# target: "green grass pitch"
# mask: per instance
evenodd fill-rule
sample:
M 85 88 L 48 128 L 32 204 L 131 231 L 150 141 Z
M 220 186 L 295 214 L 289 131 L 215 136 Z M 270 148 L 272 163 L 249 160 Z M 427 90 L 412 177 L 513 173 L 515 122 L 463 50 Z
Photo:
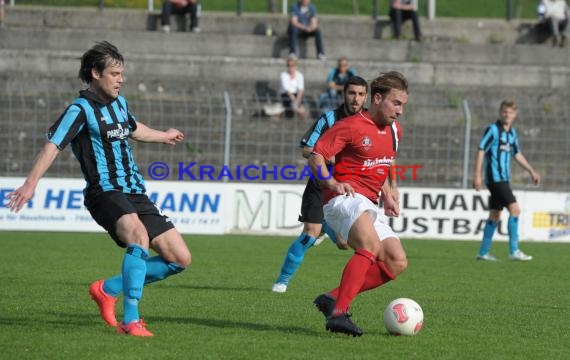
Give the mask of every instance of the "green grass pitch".
M 474 259 L 478 244 L 474 242 L 403 240 L 409 259 L 409 268 L 399 279 L 382 287 L 360 295 L 352 304 L 353 319 L 365 332 L 361 339 L 325 332 L 323 319 L 311 303 L 314 297 L 336 285 L 343 267 L 350 253 L 337 250 L 328 241 L 309 251 L 302 266 L 285 294 L 273 294 L 270 289 L 292 238 L 264 236 L 185 236 L 193 254 L 193 264 L 186 272 L 145 288 L 141 311 L 155 337 L 148 339 L 121 337 L 103 323 L 87 293 L 89 282 L 112 275 L 120 268 L 122 253 L 105 234 L 26 232 L 0 232 L 0 359 L 13 359 L 340 359 L 570 359 L 568 323 L 570 311 L 568 264 L 569 244 L 523 244 L 523 249 L 536 258 L 528 263 L 517 263 L 506 260 L 507 244 L 496 242 L 493 252 L 503 260 L 498 263 L 479 262 Z M 383 325 L 382 312 L 387 303 L 397 297 L 412 297 L 422 306 L 425 316 L 423 330 L 416 337 L 396 337 L 388 335 Z

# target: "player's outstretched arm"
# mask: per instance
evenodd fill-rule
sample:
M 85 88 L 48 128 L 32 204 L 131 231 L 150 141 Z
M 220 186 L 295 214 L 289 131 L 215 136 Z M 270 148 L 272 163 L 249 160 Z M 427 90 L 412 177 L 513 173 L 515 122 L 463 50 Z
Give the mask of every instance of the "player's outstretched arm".
M 473 181 L 473 188 L 478 191 L 482 188 L 482 179 L 481 175 L 484 156 L 484 154 L 485 154 L 483 150 L 478 150 L 475 160 L 474 176 Z
M 534 184 L 537 185 L 540 183 L 541 179 L 539 173 L 534 170 L 522 153 L 518 152 L 514 157 L 515 159 L 530 175 Z
M 144 142 L 161 143 L 170 145 L 174 145 L 181 142 L 184 138 L 183 133 L 176 129 L 169 129 L 165 131 L 161 131 L 153 129 L 137 121 L 137 126 L 136 130 L 132 134 L 132 138 L 137 141 Z
M 42 149 L 36 158 L 34 164 L 23 185 L 6 196 L 9 201 L 7 207 L 14 212 L 19 212 L 24 205 L 32 198 L 37 184 L 41 178 L 49 168 L 59 153 L 60 151 L 55 144 L 51 142 L 47 142 Z

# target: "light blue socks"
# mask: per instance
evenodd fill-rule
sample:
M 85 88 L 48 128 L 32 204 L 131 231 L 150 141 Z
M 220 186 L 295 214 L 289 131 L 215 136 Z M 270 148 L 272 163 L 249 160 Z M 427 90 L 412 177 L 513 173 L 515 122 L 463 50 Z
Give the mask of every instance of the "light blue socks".
M 161 256 L 156 256 L 148 259 L 146 262 L 147 269 L 144 284 L 148 284 L 162 280 L 172 275 L 182 272 L 185 268 L 182 267 L 175 263 L 166 262 Z M 104 281 L 103 289 L 109 296 L 117 297 L 123 290 L 123 284 L 122 275 L 119 274 Z
M 509 247 L 510 253 L 511 255 L 515 253 L 518 249 L 519 234 L 518 233 L 518 224 L 519 218 L 514 216 L 510 216 L 508 220 Z
M 483 233 L 483 239 L 480 247 L 479 254 L 481 256 L 485 255 L 485 254 L 489 253 L 491 246 L 493 236 L 497 228 L 497 222 L 495 222 L 490 219 L 489 218 L 486 222 Z
M 315 242 L 317 240 L 315 238 L 303 232 L 291 245 L 289 248 L 283 264 L 281 270 L 280 274 L 275 283 L 279 283 L 287 285 L 292 277 L 296 272 L 303 260 L 306 252 Z
M 139 320 L 138 304 L 142 296 L 143 289 L 147 268 L 146 261 L 148 257 L 148 250 L 134 244 L 127 245 L 127 250 L 124 256 L 122 266 L 123 289 L 124 295 L 124 318 L 123 323 L 126 324 Z

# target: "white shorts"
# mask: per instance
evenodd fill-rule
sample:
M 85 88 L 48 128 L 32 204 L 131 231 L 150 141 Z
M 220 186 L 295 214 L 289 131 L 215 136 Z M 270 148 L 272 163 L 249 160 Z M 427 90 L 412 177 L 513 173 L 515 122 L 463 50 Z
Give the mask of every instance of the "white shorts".
M 325 220 L 337 235 L 339 241 L 343 243 L 347 242 L 350 229 L 354 223 L 364 212 L 368 212 L 372 219 L 377 233 L 381 241 L 388 238 L 393 237 L 399 239 L 390 226 L 382 221 L 382 209 L 380 208 L 367 198 L 360 194 L 353 196 L 339 195 L 329 201 L 323 208 Z

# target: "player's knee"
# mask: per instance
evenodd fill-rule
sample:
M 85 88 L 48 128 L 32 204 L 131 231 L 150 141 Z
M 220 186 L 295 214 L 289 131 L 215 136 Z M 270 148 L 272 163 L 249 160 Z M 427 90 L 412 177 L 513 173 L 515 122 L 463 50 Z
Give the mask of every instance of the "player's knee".
M 406 257 L 402 257 L 393 259 L 390 260 L 388 266 L 395 278 L 396 277 L 407 269 L 408 265 L 408 261 Z
M 129 234 L 129 238 L 126 240 L 130 243 L 134 243 L 140 246 L 148 249 L 149 245 L 149 239 L 148 234 L 146 229 L 142 223 L 139 223 L 139 224 L 133 227 Z
M 180 254 L 177 254 L 176 258 L 176 262 L 182 269 L 183 270 L 189 266 L 190 266 L 192 259 L 191 252 L 187 250 Z
M 518 217 L 520 215 L 521 211 L 519 206 L 515 202 L 515 204 L 509 207 L 509 211 L 512 216 Z
M 500 221 L 501 217 L 501 212 L 497 211 L 492 211 L 489 216 L 489 219 L 494 222 L 497 223 Z
M 145 227 L 142 223 L 138 218 L 136 214 L 128 214 L 120 218 L 116 225 L 116 230 L 117 234 L 122 241 L 126 244 L 135 244 L 144 248 L 148 249 L 149 245 L 149 239 L 147 231 Z

